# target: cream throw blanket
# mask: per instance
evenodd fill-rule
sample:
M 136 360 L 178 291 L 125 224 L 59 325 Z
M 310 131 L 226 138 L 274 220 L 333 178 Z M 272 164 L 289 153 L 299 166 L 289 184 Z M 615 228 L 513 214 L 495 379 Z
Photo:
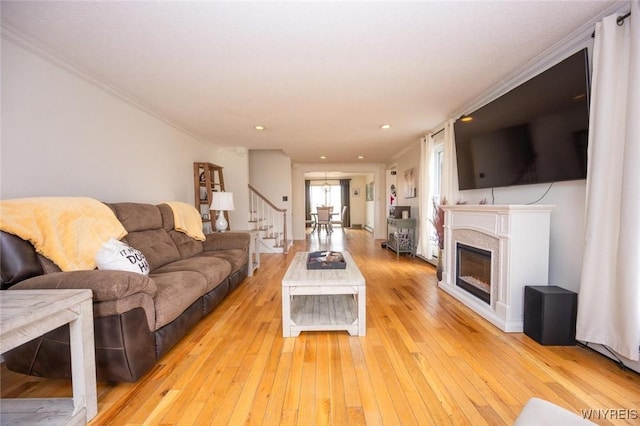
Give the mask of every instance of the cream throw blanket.
M 17 236 L 32 243 L 36 251 L 56 263 L 63 271 L 82 270 L 90 270 L 96 267 L 94 258 L 101 246 L 111 238 L 121 239 L 127 232 L 109 207 L 95 199 L 80 197 L 42 197 L 6 200 L 0 201 L 0 230 Z
M 171 202 L 164 202 L 173 210 L 174 220 L 174 226 L 175 230 L 182 232 L 191 237 L 199 241 L 205 241 L 205 236 L 202 229 L 203 227 L 202 219 L 200 214 L 194 206 L 183 202 L 173 201 Z

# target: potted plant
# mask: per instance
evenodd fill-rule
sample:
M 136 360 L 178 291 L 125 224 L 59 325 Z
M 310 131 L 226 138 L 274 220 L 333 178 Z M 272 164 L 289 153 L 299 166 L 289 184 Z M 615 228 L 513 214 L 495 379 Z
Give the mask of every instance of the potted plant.
M 442 262 L 444 246 L 444 210 L 442 206 L 446 205 L 447 201 L 445 197 L 441 198 L 439 203 L 437 202 L 435 196 L 433 199 L 433 216 L 431 220 L 435 230 L 435 240 L 439 249 L 438 256 L 437 275 L 438 281 L 442 281 L 443 264 Z

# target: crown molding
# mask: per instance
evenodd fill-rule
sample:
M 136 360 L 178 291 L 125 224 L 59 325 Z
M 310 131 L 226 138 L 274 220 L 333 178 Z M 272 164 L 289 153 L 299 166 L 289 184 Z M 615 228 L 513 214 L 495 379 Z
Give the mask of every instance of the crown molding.
M 399 151 L 390 158 L 391 161 L 397 163 L 397 161 L 409 151 L 413 149 L 418 145 L 419 147 L 420 142 L 423 137 L 422 137 L 415 141 Z M 386 164 L 384 165 L 388 168 Z
M 549 68 L 581 49 L 587 47 L 590 53 L 593 45 L 592 36 L 596 23 L 605 17 L 617 13 L 624 13 L 629 10 L 630 1 L 618 1 L 579 27 L 569 35 L 555 43 L 547 49 L 514 71 L 500 82 L 491 87 L 481 95 L 470 101 L 452 115 L 454 120 L 464 114 L 474 111 L 501 96 L 510 90 L 525 82 Z M 435 128 L 443 127 L 440 125 Z
M 133 96 L 117 88 L 106 83 L 99 78 L 63 57 L 59 52 L 53 51 L 42 44 L 17 30 L 3 19 L 0 22 L 0 35 L 2 39 L 15 45 L 56 67 L 76 77 L 123 102 L 159 120 L 165 124 L 206 145 L 213 148 L 220 149 L 220 146 L 209 140 L 195 133 L 190 131 L 182 125 L 177 123 L 147 104 L 137 99 Z

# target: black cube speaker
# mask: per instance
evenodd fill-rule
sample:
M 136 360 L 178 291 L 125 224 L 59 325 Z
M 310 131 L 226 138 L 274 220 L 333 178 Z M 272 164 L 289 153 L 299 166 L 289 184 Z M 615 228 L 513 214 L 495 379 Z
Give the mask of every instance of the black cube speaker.
M 542 345 L 575 346 L 575 338 L 577 307 L 577 294 L 568 290 L 555 286 L 525 286 L 524 303 L 524 333 Z

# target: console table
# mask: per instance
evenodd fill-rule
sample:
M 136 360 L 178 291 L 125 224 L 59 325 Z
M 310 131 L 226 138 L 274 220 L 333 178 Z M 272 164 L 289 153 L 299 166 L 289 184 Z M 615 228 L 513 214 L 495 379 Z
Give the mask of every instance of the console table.
M 398 258 L 401 253 L 408 253 L 413 256 L 415 256 L 415 235 L 416 219 L 398 219 L 389 217 L 387 220 L 388 229 L 395 229 L 395 232 L 392 233 L 388 230 L 388 239 L 386 243 L 386 247 L 396 252 Z
M 0 295 L 0 351 L 3 353 L 34 339 L 65 324 L 69 324 L 70 338 L 73 399 L 62 398 L 44 399 L 0 399 L 0 405 L 2 424 L 84 424 L 97 415 L 97 399 L 93 321 L 92 290 L 83 290 L 5 290 Z

